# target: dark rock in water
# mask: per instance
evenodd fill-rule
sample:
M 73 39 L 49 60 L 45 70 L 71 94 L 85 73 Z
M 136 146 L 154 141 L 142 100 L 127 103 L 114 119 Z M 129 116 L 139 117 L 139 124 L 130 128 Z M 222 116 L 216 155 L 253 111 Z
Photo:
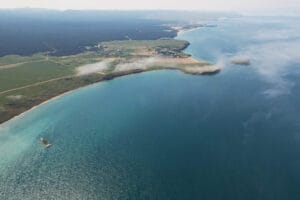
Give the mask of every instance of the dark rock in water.
M 251 63 L 250 59 L 244 58 L 233 58 L 232 60 L 231 58 L 231 63 L 237 65 L 250 65 Z

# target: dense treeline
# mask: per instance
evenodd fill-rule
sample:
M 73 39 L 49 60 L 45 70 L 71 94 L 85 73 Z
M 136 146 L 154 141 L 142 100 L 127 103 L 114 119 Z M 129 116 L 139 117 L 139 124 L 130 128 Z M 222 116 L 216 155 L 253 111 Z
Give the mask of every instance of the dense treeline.
M 166 22 L 155 20 L 145 19 L 145 13 L 141 12 L 95 11 L 64 11 L 42 10 L 35 10 L 25 9 L 16 11 L 14 10 L 0 10 L 0 56 L 12 54 L 29 55 L 39 52 L 51 51 L 55 55 L 66 55 L 75 54 L 83 51 L 85 46 L 89 46 L 101 41 L 118 40 L 134 39 L 138 40 L 143 39 L 156 39 L 164 37 L 174 37 L 177 33 L 162 24 Z

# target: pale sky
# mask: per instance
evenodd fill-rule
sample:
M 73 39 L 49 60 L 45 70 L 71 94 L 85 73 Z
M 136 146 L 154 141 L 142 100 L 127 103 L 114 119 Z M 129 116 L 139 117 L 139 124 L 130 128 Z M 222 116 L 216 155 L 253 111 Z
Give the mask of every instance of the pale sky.
M 165 9 L 188 10 L 214 10 L 221 11 L 219 10 L 231 11 L 229 10 L 238 11 L 261 11 L 265 10 L 278 11 L 286 11 L 290 10 L 295 11 L 300 10 L 300 0 L 0 0 L 0 8 L 21 8 L 28 7 L 35 8 L 66 9 L 123 9 L 127 10 L 140 9 Z

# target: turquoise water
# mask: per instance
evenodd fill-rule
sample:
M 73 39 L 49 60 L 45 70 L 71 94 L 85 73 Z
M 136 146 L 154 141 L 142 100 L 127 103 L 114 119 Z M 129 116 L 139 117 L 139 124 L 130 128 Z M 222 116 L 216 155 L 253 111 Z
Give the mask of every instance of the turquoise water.
M 294 18 L 264 18 L 248 17 L 242 18 L 221 20 L 212 22 L 218 26 L 214 28 L 205 28 L 183 34 L 178 37 L 191 41 L 191 45 L 186 51 L 195 57 L 209 60 L 224 67 L 221 73 L 213 76 L 193 76 L 174 71 L 159 71 L 127 76 L 83 88 L 43 105 L 32 111 L 1 126 L 0 131 L 0 199 L 167 199 L 246 199 L 300 199 L 300 126 L 299 57 L 295 52 L 299 46 L 298 28 L 299 22 Z M 230 64 L 229 59 L 233 56 L 243 56 L 251 59 L 252 66 L 235 66 Z M 54 145 L 49 149 L 44 149 L 38 139 L 43 136 L 47 138 Z

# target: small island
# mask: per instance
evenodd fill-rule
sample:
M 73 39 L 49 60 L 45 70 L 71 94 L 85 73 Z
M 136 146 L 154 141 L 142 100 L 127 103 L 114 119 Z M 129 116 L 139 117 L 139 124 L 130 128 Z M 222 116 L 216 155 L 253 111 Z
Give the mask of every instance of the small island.
M 230 61 L 232 64 L 237 65 L 242 65 L 246 66 L 251 64 L 251 62 L 249 58 L 244 58 L 234 57 L 236 58 L 232 58 Z
M 210 63 L 194 59 L 182 51 L 190 44 L 186 41 L 173 39 L 171 38 L 164 38 L 156 40 L 130 40 L 101 42 L 93 46 L 86 47 L 86 51 L 80 54 L 65 56 L 50 56 L 46 53 L 35 54 L 31 56 L 24 56 L 12 55 L 0 57 L 0 123 L 4 122 L 30 109 L 35 106 L 64 93 L 84 86 L 105 80 L 109 80 L 120 76 L 154 70 L 167 69 L 178 70 L 188 74 L 214 74 L 220 71 L 218 67 Z

